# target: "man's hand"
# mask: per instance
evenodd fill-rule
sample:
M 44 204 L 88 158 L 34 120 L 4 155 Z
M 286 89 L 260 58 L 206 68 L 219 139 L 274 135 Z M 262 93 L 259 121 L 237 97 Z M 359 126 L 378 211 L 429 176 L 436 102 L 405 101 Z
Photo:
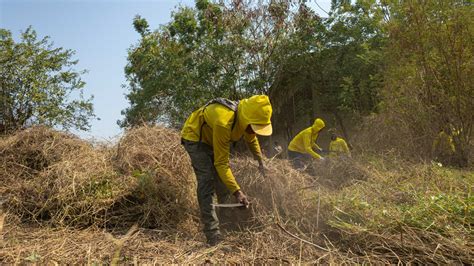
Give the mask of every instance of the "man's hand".
M 263 166 L 263 161 L 260 157 L 260 159 L 258 159 L 258 169 L 263 176 L 264 177 L 268 176 L 267 175 L 267 168 L 265 168 L 264 164 Z
M 260 164 L 258 168 L 261 174 L 265 177 L 266 177 L 266 170 L 263 164 Z
M 234 195 L 238 203 L 240 203 L 244 204 L 245 208 L 248 208 L 249 206 L 249 202 L 247 198 L 243 192 L 239 190 L 235 192 L 234 191 Z
M 262 159 L 260 159 L 258 160 L 259 166 L 258 168 L 259 170 L 262 175 L 262 176 L 266 177 L 266 168 L 264 167 Z

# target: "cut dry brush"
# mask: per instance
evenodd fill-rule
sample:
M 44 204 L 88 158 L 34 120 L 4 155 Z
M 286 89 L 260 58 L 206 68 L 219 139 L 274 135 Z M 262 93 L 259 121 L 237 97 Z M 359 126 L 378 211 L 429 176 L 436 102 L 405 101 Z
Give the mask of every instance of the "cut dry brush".
M 1 176 L 7 198 L 5 204 L 8 211 L 17 214 L 25 221 L 46 221 L 60 225 L 72 224 L 79 225 L 88 225 L 98 222 L 104 222 L 104 213 L 112 204 L 115 200 L 123 195 L 124 190 L 122 177 L 115 176 L 114 172 L 108 162 L 107 154 L 101 151 L 96 150 L 87 142 L 72 135 L 52 130 L 45 127 L 37 127 L 22 131 L 3 140 L 0 144 Z
M 197 215 L 196 190 L 196 180 L 193 173 L 189 157 L 180 143 L 179 133 L 171 129 L 160 127 L 149 127 L 146 126 L 129 130 L 118 143 L 113 161 L 115 167 L 121 175 L 132 176 L 138 183 L 134 191 L 127 196 L 122 202 L 117 202 L 110 214 L 117 218 L 117 223 L 127 221 L 131 223 L 135 222 L 137 216 L 142 217 L 141 224 L 150 227 L 164 227 L 176 225 L 183 226 L 189 225 L 191 219 L 196 220 Z
M 196 199 L 196 182 L 188 156 L 180 143 L 179 133 L 170 129 L 146 126 L 129 130 L 115 145 L 99 148 L 72 135 L 41 127 L 26 130 L 0 140 L 0 188 L 4 222 L 2 236 L 1 263 L 36 261 L 46 262 L 51 260 L 70 263 L 112 262 L 127 263 L 152 263 L 156 261 L 174 263 L 382 263 L 386 264 L 409 263 L 421 263 L 472 264 L 474 244 L 472 229 L 474 215 L 472 189 L 474 175 L 472 171 L 451 169 L 432 164 L 411 163 L 392 153 L 375 155 L 353 154 L 353 158 L 338 158 L 314 165 L 310 173 L 294 170 L 287 160 L 271 159 L 266 161 L 266 176 L 260 174 L 256 161 L 241 155 L 231 158 L 231 168 L 243 190 L 249 197 L 251 204 L 249 210 L 233 209 L 218 212 L 227 235 L 223 244 L 209 249 L 202 244 Z M 136 231 L 119 248 L 104 237 L 103 228 L 120 235 L 132 228 Z M 80 247 L 66 239 L 73 234 L 79 236 Z M 17 239 L 29 240 L 21 243 Z
M 36 127 L 21 132 L 1 140 L 0 145 L 0 176 L 3 184 L 1 189 L 6 198 L 5 205 L 9 212 L 19 215 L 23 221 L 46 222 L 57 225 L 91 226 L 127 226 L 136 222 L 147 227 L 174 228 L 182 222 L 187 225 L 195 212 L 195 200 L 189 193 L 194 192 L 193 187 L 195 182 L 189 165 L 184 163 L 180 166 L 179 162 L 186 162 L 186 155 L 183 149 L 178 146 L 177 133 L 170 129 L 158 128 L 143 128 L 129 131 L 119 142 L 118 146 L 107 149 L 97 149 L 87 142 L 71 135 L 43 127 Z

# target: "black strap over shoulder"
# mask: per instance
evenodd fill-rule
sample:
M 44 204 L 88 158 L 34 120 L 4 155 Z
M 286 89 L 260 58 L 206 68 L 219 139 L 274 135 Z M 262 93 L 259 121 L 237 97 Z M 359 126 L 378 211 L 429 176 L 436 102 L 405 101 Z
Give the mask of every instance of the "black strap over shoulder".
M 231 129 L 232 131 L 237 121 L 236 113 L 237 115 L 239 101 L 233 101 L 225 98 L 219 97 L 220 98 L 216 98 L 209 101 L 205 104 L 203 109 L 202 111 L 203 113 L 208 105 L 215 104 L 215 103 L 220 104 L 228 108 L 234 112 L 234 118 Z M 199 141 L 200 143 L 202 139 L 202 130 L 203 126 L 207 123 L 204 121 L 200 128 L 200 132 Z
M 209 101 L 205 104 L 204 109 L 209 105 L 212 104 L 217 103 L 227 107 L 228 108 L 235 112 L 237 112 L 239 101 L 234 101 L 224 98 L 218 97 L 220 98 L 216 98 Z

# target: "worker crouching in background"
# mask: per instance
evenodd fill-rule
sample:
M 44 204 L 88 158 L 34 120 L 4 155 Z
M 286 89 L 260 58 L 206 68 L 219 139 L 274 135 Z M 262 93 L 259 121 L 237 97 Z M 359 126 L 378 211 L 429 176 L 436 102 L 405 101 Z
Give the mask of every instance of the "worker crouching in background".
M 452 165 L 454 160 L 454 156 L 456 151 L 452 136 L 444 129 L 440 129 L 439 133 L 434 140 L 432 147 L 432 155 L 434 160 L 444 165 Z
M 236 181 L 230 168 L 229 160 L 231 143 L 237 141 L 243 137 L 251 151 L 258 160 L 260 170 L 263 171 L 262 153 L 256 135 L 268 136 L 272 134 L 271 118 L 272 108 L 268 97 L 264 95 L 256 95 L 246 99 L 236 102 L 221 98 L 216 99 L 211 101 L 191 114 L 185 123 L 181 132 L 182 136 L 182 143 L 189 155 L 197 180 L 197 195 L 201 214 L 201 218 L 208 244 L 215 245 L 222 240 L 219 228 L 219 221 L 212 203 L 213 194 L 217 194 L 218 203 L 224 203 L 230 194 L 234 195 L 236 201 L 248 207 L 249 203 L 247 198 Z
M 319 160 L 324 160 L 324 158 L 313 149 L 317 149 L 319 153 L 323 150 L 315 143 L 318 137 L 320 132 L 325 126 L 324 120 L 317 118 L 314 122 L 312 126 L 305 129 L 299 133 L 293 138 L 288 147 L 288 157 L 292 163 L 293 167 L 297 169 L 301 169 L 311 162 L 312 158 Z
M 338 157 L 350 157 L 351 155 L 349 148 L 345 140 L 337 135 L 336 131 L 337 130 L 334 129 L 330 130 L 331 137 L 331 141 L 329 145 L 329 156 L 333 158 Z

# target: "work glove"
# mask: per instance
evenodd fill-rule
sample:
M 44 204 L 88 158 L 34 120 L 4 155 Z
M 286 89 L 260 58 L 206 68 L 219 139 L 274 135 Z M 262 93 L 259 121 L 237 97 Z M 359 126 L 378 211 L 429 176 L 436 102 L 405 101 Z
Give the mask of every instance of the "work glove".
M 238 190 L 239 191 L 234 192 L 234 194 L 233 194 L 235 197 L 238 203 L 244 204 L 245 208 L 248 208 L 249 206 L 249 202 L 246 196 L 242 191 Z

